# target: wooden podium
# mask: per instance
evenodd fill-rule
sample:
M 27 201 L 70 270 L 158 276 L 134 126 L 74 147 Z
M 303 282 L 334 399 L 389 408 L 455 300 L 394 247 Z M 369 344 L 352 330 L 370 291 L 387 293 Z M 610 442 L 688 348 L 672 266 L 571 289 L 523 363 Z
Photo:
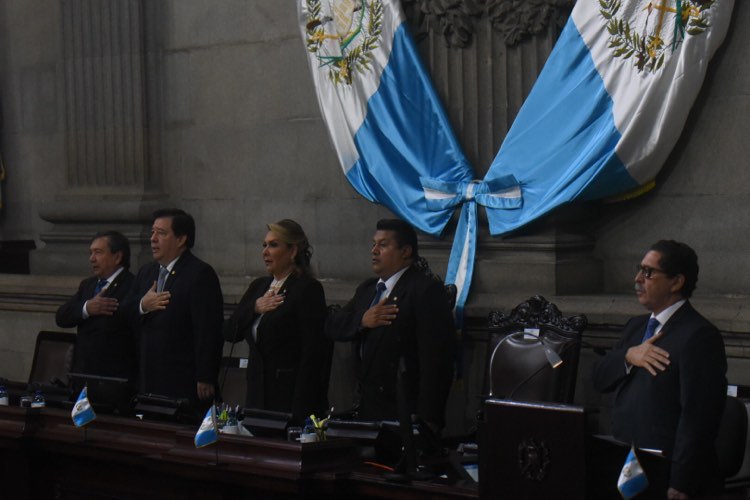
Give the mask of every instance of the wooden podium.
M 484 414 L 478 428 L 479 456 L 479 483 L 480 499 L 563 499 L 580 500 L 591 497 L 587 492 L 586 469 L 586 413 L 583 407 L 548 403 L 537 403 L 489 399 L 484 402 Z

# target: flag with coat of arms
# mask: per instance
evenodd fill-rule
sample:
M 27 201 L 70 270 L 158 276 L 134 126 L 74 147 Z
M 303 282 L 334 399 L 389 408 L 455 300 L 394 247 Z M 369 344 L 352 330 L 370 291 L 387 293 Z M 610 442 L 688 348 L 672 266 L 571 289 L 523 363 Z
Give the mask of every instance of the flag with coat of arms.
M 624 499 L 628 500 L 634 497 L 648 488 L 649 483 L 645 473 L 636 455 L 634 447 L 631 447 L 620 474 L 617 484 L 618 490 Z
M 485 207 L 491 235 L 502 235 L 525 225 L 566 203 L 614 197 L 649 189 L 680 135 L 705 76 L 708 63 L 726 35 L 735 0 L 579 0 L 537 80 L 483 179 L 478 179 L 460 147 L 406 25 L 398 0 L 298 0 L 299 22 L 323 118 L 347 180 L 364 198 L 381 204 L 428 235 L 441 236 L 456 207 L 462 207 L 445 278 L 457 287 L 456 315 L 459 324 L 472 279 L 477 235 L 477 204 Z
M 80 393 L 74 406 L 71 412 L 71 415 L 74 425 L 78 427 L 82 427 L 96 419 L 96 415 L 87 395 L 87 386 L 84 386 Z
M 208 410 L 194 438 L 195 447 L 200 448 L 212 444 L 218 440 L 218 430 L 215 405 L 213 403 Z

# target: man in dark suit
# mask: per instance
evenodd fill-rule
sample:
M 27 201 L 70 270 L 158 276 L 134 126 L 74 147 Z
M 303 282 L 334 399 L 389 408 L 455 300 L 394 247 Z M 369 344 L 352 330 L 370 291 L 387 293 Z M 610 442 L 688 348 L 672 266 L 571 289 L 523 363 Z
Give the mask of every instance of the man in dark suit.
M 96 233 L 89 246 L 90 255 L 89 259 L 94 275 L 82 281 L 75 295 L 57 309 L 56 322 L 58 326 L 65 328 L 77 327 L 76 344 L 72 372 L 131 379 L 135 374 L 135 343 L 129 321 L 119 306 L 121 301 L 128 295 L 134 276 L 129 270 L 130 260 L 130 250 L 127 238 L 117 231 Z
M 601 391 L 617 390 L 613 411 L 613 434 L 616 439 L 640 448 L 661 450 L 668 461 L 668 479 L 659 486 L 659 477 L 653 477 L 649 495 L 660 498 L 680 499 L 712 494 L 721 489 L 722 481 L 714 445 L 726 397 L 726 357 L 722 338 L 717 328 L 697 312 L 688 301 L 696 285 L 698 274 L 698 265 L 696 253 L 684 243 L 662 240 L 653 245 L 639 264 L 635 280 L 635 289 L 638 300 L 651 314 L 635 317 L 628 322 L 619 341 L 594 369 L 594 386 Z
M 354 341 L 359 361 L 359 417 L 366 419 L 395 419 L 399 416 L 396 389 L 398 371 L 404 368 L 409 411 L 436 432 L 444 426 L 446 402 L 452 381 L 455 346 L 454 323 L 447 295 L 441 281 L 427 275 L 414 264 L 419 260 L 416 232 L 405 221 L 395 220 L 379 220 L 373 240 L 372 254 L 372 268 L 376 276 L 365 281 L 358 287 L 353 298 L 339 311 L 328 317 L 326 324 L 326 335 L 335 340 Z
M 137 275 L 129 303 L 130 314 L 137 324 L 140 357 L 139 388 L 141 392 L 160 395 L 175 399 L 187 399 L 199 416 L 214 398 L 222 346 L 223 299 L 218 278 L 213 268 L 191 253 L 195 238 L 195 224 L 192 216 L 179 209 L 163 209 L 155 212 L 151 235 L 151 248 L 154 262 L 144 265 Z

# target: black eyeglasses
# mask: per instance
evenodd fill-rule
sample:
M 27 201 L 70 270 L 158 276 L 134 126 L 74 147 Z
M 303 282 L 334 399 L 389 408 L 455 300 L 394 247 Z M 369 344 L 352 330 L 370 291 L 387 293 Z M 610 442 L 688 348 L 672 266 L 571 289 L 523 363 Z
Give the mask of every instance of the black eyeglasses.
M 641 274 L 645 279 L 651 279 L 654 273 L 660 273 L 667 274 L 666 271 L 659 269 L 641 265 L 642 264 L 636 264 L 636 270 L 637 274 Z

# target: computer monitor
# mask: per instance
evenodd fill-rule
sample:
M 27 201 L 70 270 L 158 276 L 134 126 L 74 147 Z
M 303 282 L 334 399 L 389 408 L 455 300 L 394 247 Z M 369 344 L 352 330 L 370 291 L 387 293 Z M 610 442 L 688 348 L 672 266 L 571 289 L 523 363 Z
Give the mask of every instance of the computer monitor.
M 95 411 L 102 413 L 111 413 L 123 415 L 129 415 L 133 413 L 133 397 L 135 393 L 133 385 L 128 379 L 79 373 L 70 373 L 73 389 L 73 399 L 77 398 L 81 390 L 86 386 L 89 401 Z

